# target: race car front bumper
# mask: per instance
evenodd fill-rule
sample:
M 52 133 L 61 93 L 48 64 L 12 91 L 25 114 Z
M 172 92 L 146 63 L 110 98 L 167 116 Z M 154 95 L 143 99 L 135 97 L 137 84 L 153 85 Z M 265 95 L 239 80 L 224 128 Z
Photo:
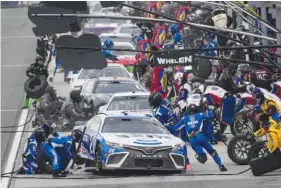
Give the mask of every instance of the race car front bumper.
M 159 149 L 152 154 L 148 154 L 140 150 L 142 149 L 125 147 L 125 151 L 123 152 L 109 154 L 103 166 L 103 169 L 114 170 L 118 169 L 123 170 L 152 170 L 159 171 L 157 170 L 174 171 L 180 171 L 185 169 L 185 163 L 186 163 L 184 155 L 171 152 L 172 148 L 167 148 Z

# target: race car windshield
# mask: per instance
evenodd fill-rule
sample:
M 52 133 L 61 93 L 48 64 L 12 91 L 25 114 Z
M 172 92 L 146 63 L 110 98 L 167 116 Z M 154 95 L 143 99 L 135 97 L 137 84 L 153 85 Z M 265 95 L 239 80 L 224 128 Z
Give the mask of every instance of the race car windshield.
M 107 39 L 109 38 L 114 42 L 112 43 L 121 42 L 128 42 L 132 44 L 133 44 L 132 38 L 128 37 L 116 36 L 118 37 L 110 36 L 100 36 L 100 39 L 102 43 Z M 115 46 L 114 48 L 118 47 L 119 49 L 119 46 Z M 129 48 L 130 49 L 128 46 L 127 49 Z
M 169 134 L 169 132 L 158 122 L 152 119 L 140 118 L 135 118 L 127 117 L 129 118 L 123 117 L 125 118 L 115 117 L 109 117 L 105 119 L 103 127 L 101 132 L 106 133 L 137 133 L 160 134 Z
M 136 52 L 124 51 L 113 51 L 112 53 L 117 56 L 127 55 L 131 56 L 135 56 L 136 54 Z M 135 50 L 130 46 L 116 46 L 114 47 L 121 50 L 124 49 L 130 49 Z
M 126 33 L 137 34 L 141 33 L 141 30 L 137 27 L 123 27 L 120 29 L 120 33 Z
M 78 78 L 79 79 L 90 79 L 96 77 L 121 77 L 130 78 L 130 76 L 123 68 L 119 67 L 107 67 L 103 69 L 91 69 L 85 70 L 84 68 Z
M 114 93 L 127 92 L 131 92 L 136 91 L 134 92 L 143 91 L 141 87 L 138 85 L 132 82 L 99 82 L 97 85 L 97 86 L 94 93 Z
M 151 109 L 148 102 L 148 96 L 122 96 L 120 97 L 114 97 L 109 105 L 107 109 L 108 111 L 125 110 L 132 110 L 130 111 L 137 110 L 149 110 Z

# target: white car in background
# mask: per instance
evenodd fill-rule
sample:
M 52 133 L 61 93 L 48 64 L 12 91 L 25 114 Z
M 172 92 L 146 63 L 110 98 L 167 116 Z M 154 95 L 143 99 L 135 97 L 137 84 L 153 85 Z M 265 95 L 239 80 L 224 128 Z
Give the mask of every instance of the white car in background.
M 123 24 L 117 27 L 114 32 L 115 33 L 119 34 L 120 33 L 137 35 L 141 33 L 141 29 L 137 26 L 135 24 L 129 23 L 131 24 Z
M 119 77 L 132 78 L 133 76 L 133 74 L 128 72 L 126 68 L 122 65 L 118 64 L 109 63 L 107 67 L 103 69 L 91 69 L 85 70 L 87 69 L 81 69 L 81 71 L 77 74 L 73 74 L 71 78 L 70 83 L 71 90 L 78 89 L 79 89 L 82 87 L 86 80 L 98 77 Z
M 117 56 L 117 58 L 121 58 L 119 59 L 126 58 L 131 58 L 135 59 L 135 56 L 137 53 L 133 51 L 112 51 L 113 54 Z M 114 44 L 114 48 L 122 50 L 123 49 L 136 50 L 135 46 L 132 44 L 128 42 L 115 42 Z
M 136 114 L 148 114 L 152 115 L 152 111 L 149 105 L 148 100 L 150 93 L 148 92 L 124 92 L 122 93 L 115 93 L 109 101 L 105 106 L 100 107 L 99 112 L 109 114 L 113 113 L 128 112 Z
M 132 43 L 134 46 L 135 44 L 134 40 L 133 35 L 126 33 L 103 33 L 99 35 L 99 37 L 101 41 L 102 45 L 105 40 L 110 39 L 114 42 L 112 43 L 121 42 L 125 42 Z

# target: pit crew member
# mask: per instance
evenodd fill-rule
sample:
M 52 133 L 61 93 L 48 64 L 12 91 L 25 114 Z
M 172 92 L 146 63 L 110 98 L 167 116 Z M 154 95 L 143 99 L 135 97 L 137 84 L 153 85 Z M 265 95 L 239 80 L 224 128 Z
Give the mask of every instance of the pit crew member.
M 113 48 L 114 46 L 114 44 L 112 40 L 110 39 L 106 39 L 104 42 L 103 47 L 102 45 L 103 52 L 106 58 L 110 59 L 117 60 L 117 57 L 110 52 L 110 48 Z
M 79 103 L 82 102 L 83 98 L 81 95 L 81 91 L 79 90 L 74 90 L 70 92 L 70 98 L 67 99 L 63 104 L 61 109 L 62 115 L 63 113 L 64 121 L 63 126 L 67 126 L 68 125 L 72 123 L 70 122 L 76 121 L 85 117 L 81 109 L 81 112 L 78 107 Z
M 48 120 L 46 121 L 39 127 L 43 129 L 45 134 L 46 138 L 54 137 L 58 137 L 60 136 L 59 133 L 54 129 L 56 129 L 56 125 L 52 120 Z M 35 132 L 28 138 L 31 139 L 35 139 Z
M 45 131 L 41 128 L 37 128 L 34 132 L 34 134 L 33 139 L 28 139 L 27 147 L 22 155 L 23 161 L 23 165 L 24 173 L 27 174 L 33 174 L 37 172 L 38 172 L 38 168 L 37 161 L 36 161 L 39 148 L 41 147 L 46 138 Z
M 42 146 L 43 152 L 48 158 L 52 160 L 52 163 L 53 177 L 67 177 L 66 172 L 61 169 L 61 168 L 66 165 L 64 164 L 66 160 L 63 159 L 76 159 L 75 147 L 75 143 L 77 143 L 81 140 L 83 135 L 82 131 L 77 129 L 72 132 L 71 135 L 66 136 L 56 137 L 49 139 L 47 143 L 46 141 Z M 57 148 L 63 149 L 63 152 L 59 155 L 56 150 Z
M 259 130 L 251 134 L 252 137 L 259 137 L 263 136 L 267 134 L 269 135 L 267 143 L 267 147 L 270 153 L 272 153 L 278 149 L 280 149 L 281 147 L 281 124 L 275 121 L 267 114 L 262 114 L 260 117 L 261 127 Z
M 227 170 L 224 165 L 223 165 L 219 156 L 215 149 L 211 146 L 210 141 L 205 135 L 203 131 L 204 120 L 209 120 L 213 118 L 213 114 L 209 110 L 207 114 L 202 113 L 199 108 L 194 104 L 190 104 L 187 109 L 187 113 L 177 124 L 173 126 L 174 130 L 178 131 L 184 128 L 187 133 L 189 140 L 189 142 L 192 148 L 196 153 L 196 158 L 200 163 L 204 164 L 207 160 L 207 156 L 205 152 L 204 153 L 203 148 L 211 155 L 221 171 L 227 171 Z
M 257 103 L 255 104 L 254 109 L 252 112 L 252 114 L 254 114 L 262 112 L 267 114 L 274 120 L 278 122 L 280 122 L 280 108 L 278 104 L 274 101 L 265 97 L 263 93 L 259 88 L 255 88 L 252 92 L 253 97 L 255 98 Z
M 176 117 L 173 113 L 173 108 L 171 103 L 166 99 L 162 99 L 161 94 L 158 92 L 153 92 L 155 93 L 151 93 L 148 100 L 149 104 L 153 109 L 155 116 L 155 118 L 163 124 L 171 133 L 171 134 L 176 135 L 176 131 L 175 133 L 171 125 L 173 125 L 177 122 Z
M 189 94 L 190 94 L 192 90 L 191 86 L 187 83 L 187 79 L 185 74 L 181 72 L 177 72 L 174 77 L 174 83 L 176 88 L 178 88 L 178 96 L 176 102 L 178 102 L 182 100 L 186 100 L 187 99 Z
M 177 47 L 175 46 L 180 47 L 184 46 L 184 43 L 182 35 L 180 34 L 179 27 L 177 24 L 173 24 L 169 27 L 169 31 L 172 36 L 172 39 L 170 43 L 164 45 L 165 48 L 170 49 L 174 49 Z

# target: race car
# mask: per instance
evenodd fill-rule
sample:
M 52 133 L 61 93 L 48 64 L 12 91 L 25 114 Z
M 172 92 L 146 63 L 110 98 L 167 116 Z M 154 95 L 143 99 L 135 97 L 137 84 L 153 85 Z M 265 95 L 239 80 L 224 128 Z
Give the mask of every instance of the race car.
M 115 93 L 128 92 L 147 92 L 147 91 L 139 82 L 135 80 L 130 78 L 118 77 L 100 77 L 98 78 L 94 78 L 86 81 L 83 86 L 82 85 L 81 91 L 84 96 L 91 96 L 93 100 L 96 105 L 102 101 L 103 101 L 107 102 Z
M 78 154 L 81 158 L 92 161 L 96 164 L 96 168 L 98 172 L 105 170 L 154 170 L 177 171 L 185 171 L 185 167 L 187 159 L 186 144 L 179 138 L 174 136 L 156 119 L 149 115 L 139 115 L 127 113 L 121 113 L 119 114 L 109 114 L 111 115 L 101 114 L 97 115 L 91 119 L 84 125 L 74 127 L 74 129 L 82 129 L 86 128 L 80 151 Z
M 118 19 L 120 20 L 114 19 L 105 18 L 101 19 L 90 19 L 90 21 L 84 25 L 83 33 L 86 34 L 92 34 L 99 35 L 102 33 L 109 33 L 115 30 L 117 27 L 118 26 L 125 23 L 130 23 L 130 21 L 126 20 Z M 109 13 L 105 14 L 99 14 L 99 16 L 103 15 L 114 16 L 122 16 L 122 14 L 118 13 Z
M 136 36 L 136 35 L 141 34 L 141 29 L 137 26 L 134 24 L 123 24 L 119 26 L 114 30 L 114 33 L 119 34 L 132 34 Z
M 152 114 L 151 108 L 150 107 L 148 103 L 148 99 L 150 94 L 149 92 L 126 92 L 122 93 L 118 93 L 114 94 L 107 104 L 107 105 L 101 107 L 99 110 L 100 113 L 107 113 L 105 114 L 114 113 L 119 113 L 123 111 L 124 111 L 136 114 Z
M 129 73 L 126 68 L 122 65 L 118 64 L 109 63 L 107 67 L 103 69 L 87 69 L 89 70 L 81 69 L 81 70 L 78 74 L 74 74 L 71 76 L 70 85 L 71 89 L 80 89 L 83 84 L 84 84 L 86 80 L 97 77 L 120 77 L 131 78 L 133 77 L 132 73 Z

